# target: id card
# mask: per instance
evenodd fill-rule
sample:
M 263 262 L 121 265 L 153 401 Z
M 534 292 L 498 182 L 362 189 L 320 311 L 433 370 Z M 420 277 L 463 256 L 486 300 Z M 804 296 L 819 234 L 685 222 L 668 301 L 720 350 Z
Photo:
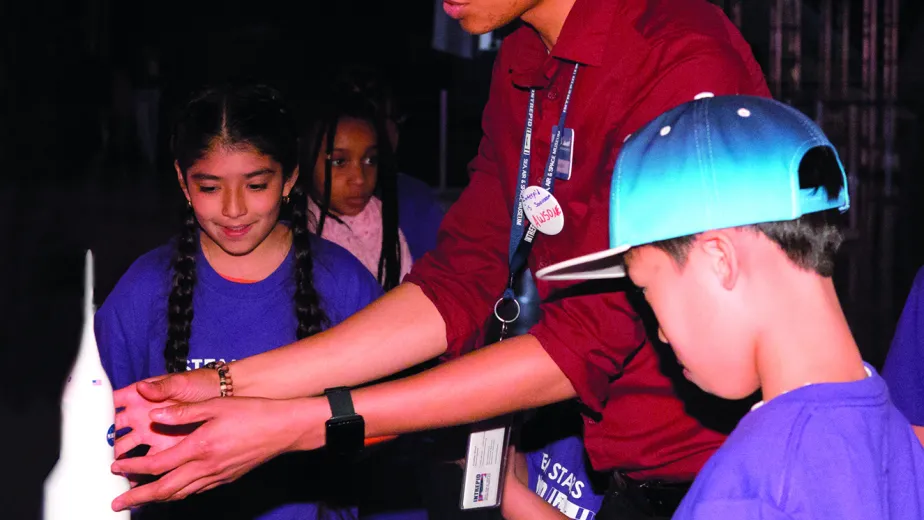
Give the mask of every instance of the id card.
M 489 508 L 496 508 L 501 504 L 511 426 L 509 420 L 494 420 L 473 425 L 468 441 L 462 490 L 460 501 L 460 509 L 465 510 Z
M 569 180 L 571 176 L 574 141 L 574 131 L 570 128 L 565 128 L 561 136 L 558 154 L 555 167 L 555 175 L 556 179 L 565 180 Z M 553 127 L 553 136 L 557 129 L 557 125 Z

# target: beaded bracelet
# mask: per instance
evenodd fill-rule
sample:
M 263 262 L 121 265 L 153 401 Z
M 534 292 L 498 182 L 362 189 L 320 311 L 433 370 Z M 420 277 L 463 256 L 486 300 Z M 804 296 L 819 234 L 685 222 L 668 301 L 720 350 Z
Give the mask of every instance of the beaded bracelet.
M 221 397 L 228 397 L 233 396 L 233 385 L 229 365 L 222 361 L 216 361 L 205 364 L 205 368 L 213 369 L 217 371 L 219 376 L 220 393 Z

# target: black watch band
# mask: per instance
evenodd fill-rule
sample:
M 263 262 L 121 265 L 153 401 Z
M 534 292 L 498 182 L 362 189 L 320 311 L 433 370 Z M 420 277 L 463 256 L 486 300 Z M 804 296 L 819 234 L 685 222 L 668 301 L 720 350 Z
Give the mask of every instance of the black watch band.
M 340 458 L 353 458 L 363 449 L 365 437 L 365 427 L 363 417 L 355 413 L 349 387 L 337 387 L 324 390 L 332 413 L 331 418 L 326 421 L 326 449 Z
M 332 414 L 332 419 L 356 415 L 350 393 L 349 387 L 337 387 L 325 390 L 325 394 L 328 400 Z

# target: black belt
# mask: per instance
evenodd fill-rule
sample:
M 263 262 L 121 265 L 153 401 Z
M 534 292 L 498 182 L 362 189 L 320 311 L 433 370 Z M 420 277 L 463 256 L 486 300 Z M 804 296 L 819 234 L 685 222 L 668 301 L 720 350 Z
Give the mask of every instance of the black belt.
M 691 482 L 670 482 L 658 480 L 651 480 L 643 481 L 631 479 L 621 472 L 614 471 L 611 475 L 609 488 L 600 511 L 596 518 L 600 520 L 620 519 L 667 519 L 671 518 L 683 499 L 690 487 Z

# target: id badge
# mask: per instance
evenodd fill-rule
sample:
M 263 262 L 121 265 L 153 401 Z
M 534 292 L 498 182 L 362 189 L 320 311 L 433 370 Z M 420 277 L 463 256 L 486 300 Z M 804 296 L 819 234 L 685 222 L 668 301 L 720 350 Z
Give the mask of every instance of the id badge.
M 556 179 L 565 180 L 569 180 L 571 176 L 574 141 L 574 131 L 570 128 L 565 128 L 561 136 L 558 154 L 555 167 L 555 175 Z M 553 127 L 553 136 L 557 129 L 557 125 Z
M 475 424 L 469 436 L 466 452 L 465 466 L 460 504 L 460 510 L 486 509 L 499 507 L 502 500 L 504 479 L 506 474 L 507 456 L 512 423 L 511 417 L 507 416 Z

